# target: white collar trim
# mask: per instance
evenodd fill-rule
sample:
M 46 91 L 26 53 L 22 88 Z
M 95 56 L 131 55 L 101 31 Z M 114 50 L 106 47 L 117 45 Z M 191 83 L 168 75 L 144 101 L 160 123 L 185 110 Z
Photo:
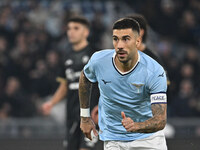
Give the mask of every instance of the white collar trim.
M 121 72 L 117 67 L 114 60 L 116 55 L 116 52 L 114 52 L 112 59 L 113 59 L 113 63 L 118 72 L 123 75 L 127 74 L 133 70 L 134 70 L 137 65 L 138 64 L 140 60 L 140 55 L 138 51 L 138 59 L 134 66 L 133 65 L 133 69 L 132 67 L 129 71 L 125 72 Z

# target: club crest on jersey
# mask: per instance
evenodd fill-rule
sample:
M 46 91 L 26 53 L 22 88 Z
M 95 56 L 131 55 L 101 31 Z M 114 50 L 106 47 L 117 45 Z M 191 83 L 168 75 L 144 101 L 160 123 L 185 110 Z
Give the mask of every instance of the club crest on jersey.
M 90 57 L 86 55 L 82 57 L 82 62 L 85 64 L 88 62 L 89 58 Z
M 73 60 L 72 59 L 68 59 L 65 61 L 65 65 L 68 66 L 73 64 Z
M 141 87 L 145 84 L 138 84 L 132 83 L 132 85 L 134 85 L 137 89 L 137 93 L 141 93 L 140 92 Z

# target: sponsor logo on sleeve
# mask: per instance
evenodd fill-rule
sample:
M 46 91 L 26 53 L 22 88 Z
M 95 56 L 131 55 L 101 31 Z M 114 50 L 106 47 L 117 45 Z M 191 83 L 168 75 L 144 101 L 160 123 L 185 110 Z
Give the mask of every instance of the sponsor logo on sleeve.
M 86 55 L 82 57 L 82 62 L 85 64 L 88 62 L 89 58 L 90 57 Z
M 164 77 L 164 71 L 162 74 L 158 75 L 158 77 Z

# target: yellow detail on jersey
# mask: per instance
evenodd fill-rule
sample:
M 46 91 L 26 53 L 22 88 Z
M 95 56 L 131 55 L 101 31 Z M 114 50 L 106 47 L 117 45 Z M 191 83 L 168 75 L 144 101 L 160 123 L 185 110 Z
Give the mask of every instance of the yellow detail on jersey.
M 57 77 L 56 80 L 58 82 L 62 83 L 66 83 L 66 79 L 61 77 Z

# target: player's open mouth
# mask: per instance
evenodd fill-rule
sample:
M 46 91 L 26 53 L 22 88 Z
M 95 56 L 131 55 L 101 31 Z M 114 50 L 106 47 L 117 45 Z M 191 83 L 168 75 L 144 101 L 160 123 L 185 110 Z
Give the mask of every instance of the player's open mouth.
M 128 53 L 120 52 L 116 54 L 120 57 L 125 57 L 127 54 Z

